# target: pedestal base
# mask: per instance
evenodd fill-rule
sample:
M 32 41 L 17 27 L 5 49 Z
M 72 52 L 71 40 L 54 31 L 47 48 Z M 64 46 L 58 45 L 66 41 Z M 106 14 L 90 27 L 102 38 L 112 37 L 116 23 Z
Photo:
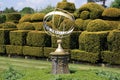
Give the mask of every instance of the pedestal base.
M 52 53 L 51 53 L 52 67 L 52 74 L 69 74 L 70 72 L 68 67 L 69 55 L 68 53 L 63 55 L 58 55 L 56 54 L 58 53 L 54 52 Z M 53 56 L 53 54 L 54 54 L 54 55 Z

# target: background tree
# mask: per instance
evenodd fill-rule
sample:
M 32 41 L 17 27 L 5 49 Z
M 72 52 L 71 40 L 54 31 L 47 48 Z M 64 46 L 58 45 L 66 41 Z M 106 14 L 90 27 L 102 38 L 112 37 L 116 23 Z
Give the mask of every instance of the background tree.
M 111 3 L 111 7 L 120 8 L 120 0 L 115 0 Z
M 16 10 L 12 7 L 10 8 L 5 8 L 3 11 L 3 13 L 10 13 L 17 12 L 17 10 Z
M 19 12 L 25 14 L 30 14 L 34 13 L 34 9 L 30 7 L 25 7 Z

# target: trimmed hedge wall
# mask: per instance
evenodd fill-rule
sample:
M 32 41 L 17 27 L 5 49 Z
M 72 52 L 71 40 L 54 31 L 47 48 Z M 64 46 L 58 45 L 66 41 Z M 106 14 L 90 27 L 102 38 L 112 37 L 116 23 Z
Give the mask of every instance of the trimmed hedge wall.
M 19 13 L 7 13 L 6 16 L 6 20 L 7 22 L 11 22 L 18 23 L 20 18 L 21 18 L 21 14 Z
M 84 20 L 83 20 L 79 18 L 80 19 L 76 19 L 75 22 L 75 27 L 74 31 L 83 31 L 83 26 Z
M 0 45 L 0 54 L 5 54 L 6 52 L 5 45 Z
M 36 30 L 40 31 L 44 31 L 43 26 L 43 22 L 36 22 L 32 23 L 35 29 Z
M 27 34 L 29 31 L 23 30 L 18 30 L 14 31 L 11 31 L 10 34 L 10 44 L 15 45 L 20 45 L 21 46 L 26 44 L 26 40 Z
M 28 33 L 27 40 L 27 45 L 29 46 L 42 47 L 50 47 L 51 45 L 51 37 L 43 31 L 31 31 Z
M 15 23 L 11 22 L 5 22 L 7 23 L 2 23 L 1 27 L 2 25 L 2 28 L 6 29 L 9 28 L 17 28 Z
M 120 64 L 120 53 L 116 53 L 109 51 L 102 51 L 101 56 L 103 60 L 103 62 L 106 62 L 110 64 Z
M 108 49 L 111 51 L 118 53 L 120 53 L 120 30 L 114 30 L 110 32 L 107 38 L 108 44 Z
M 23 55 L 32 56 L 41 57 L 45 56 L 43 54 L 43 48 L 41 47 L 35 47 L 27 46 L 23 46 Z
M 6 53 L 8 54 L 12 54 L 23 55 L 23 46 L 10 45 L 6 45 Z
M 80 50 L 84 50 L 88 52 L 94 52 L 94 53 L 98 52 L 99 54 L 100 51 L 107 50 L 108 46 L 107 48 L 107 38 L 108 32 L 104 31 L 105 32 L 90 32 L 84 31 L 84 33 L 83 31 L 79 37 L 79 48 Z
M 0 44 L 5 45 L 5 44 L 9 44 L 10 43 L 9 32 L 15 29 L 0 29 Z
M 98 55 L 100 54 L 96 53 L 92 53 L 84 51 L 83 51 L 76 49 L 75 50 L 71 50 L 71 59 L 75 60 L 88 62 L 95 63 L 99 60 L 99 56 Z
M 32 23 L 28 22 L 22 22 L 24 23 L 19 23 L 17 26 L 18 30 L 35 30 L 35 29 Z
M 111 30 L 112 29 L 111 26 L 108 25 L 105 21 L 100 19 L 95 19 L 97 20 L 94 20 L 90 22 L 89 23 L 87 26 L 87 31 L 91 32 L 104 31 Z
M 23 16 L 19 21 L 19 23 L 26 22 L 31 22 L 31 14 L 27 14 Z
M 70 35 L 70 36 L 63 38 L 62 43 L 62 47 L 65 49 L 78 49 L 79 47 L 78 39 L 80 34 L 81 34 L 81 31 L 73 31 Z M 53 36 L 52 37 L 52 46 L 53 48 L 57 48 L 58 44 L 57 46 L 57 38 Z
M 35 13 L 31 15 L 31 21 L 34 22 L 38 22 L 43 21 L 43 19 L 45 15 L 44 13 Z

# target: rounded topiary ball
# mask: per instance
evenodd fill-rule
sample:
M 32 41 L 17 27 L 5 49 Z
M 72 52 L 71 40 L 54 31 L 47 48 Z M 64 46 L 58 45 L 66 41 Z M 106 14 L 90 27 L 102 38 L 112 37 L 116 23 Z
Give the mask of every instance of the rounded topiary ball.
M 25 23 L 19 23 L 17 26 L 18 30 L 35 30 L 35 29 L 32 23 L 28 22 L 23 22 Z
M 43 19 L 45 15 L 44 13 L 34 13 L 36 14 L 32 14 L 31 19 L 32 23 L 33 22 L 43 21 Z
M 80 19 L 76 19 L 75 22 L 76 27 L 75 25 L 75 31 L 83 30 L 83 26 L 84 20 Z
M 3 23 L 2 26 L 1 24 L 2 28 L 6 29 L 7 28 L 17 28 L 15 23 L 11 22 L 5 22 L 7 23 Z
M 110 19 L 111 17 L 111 20 L 116 19 L 120 19 L 120 9 L 116 8 L 106 8 L 102 14 L 103 18 Z
M 31 14 L 27 14 L 23 16 L 19 21 L 19 23 L 26 22 L 31 22 Z
M 100 19 L 95 19 L 97 20 L 94 20 L 90 22 L 89 23 L 87 26 L 87 31 L 92 32 L 102 31 L 111 30 L 111 28 L 105 21 Z
M 88 17 L 91 19 L 96 19 L 101 17 L 102 15 L 103 10 L 104 12 L 104 7 L 98 4 L 94 3 L 88 3 L 86 4 L 85 4 L 79 8 L 79 12 L 80 14 L 84 11 L 88 11 L 89 12 L 89 16 Z M 88 13 L 86 14 L 88 15 Z
M 85 19 L 89 19 L 90 12 L 88 11 L 82 11 L 80 15 L 80 18 Z

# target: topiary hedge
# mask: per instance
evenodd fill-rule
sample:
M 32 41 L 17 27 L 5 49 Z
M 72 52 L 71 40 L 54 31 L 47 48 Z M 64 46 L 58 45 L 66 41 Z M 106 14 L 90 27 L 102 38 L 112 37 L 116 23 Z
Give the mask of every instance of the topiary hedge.
M 72 13 L 74 12 L 76 8 L 75 9 L 75 4 L 70 2 L 64 1 L 60 2 L 58 2 L 56 7 L 61 9 L 66 10 Z
M 14 31 L 11 31 L 10 34 L 10 44 L 15 45 L 20 45 L 21 46 L 26 44 L 26 40 L 27 34 L 29 31 L 23 30 L 18 30 Z
M 6 53 L 8 54 L 12 54 L 23 55 L 23 46 L 10 45 L 6 45 Z
M 99 56 L 98 55 L 100 54 L 96 53 L 92 53 L 84 51 L 79 50 L 77 49 L 73 49 L 75 50 L 71 50 L 71 59 L 79 61 L 90 62 L 91 63 L 95 63 L 99 60 Z
M 43 48 L 41 47 L 35 47 L 27 46 L 23 46 L 23 55 L 28 56 L 34 56 L 39 57 L 43 57 Z
M 86 30 L 87 26 L 89 23 L 89 22 L 93 21 L 90 19 L 86 19 L 88 20 L 84 20 L 83 26 L 83 30 Z
M 35 30 L 35 29 L 32 23 L 28 22 L 22 22 L 24 23 L 19 23 L 17 26 L 18 30 Z
M 101 32 L 90 32 L 84 31 L 84 33 L 83 31 L 79 37 L 79 48 L 80 50 L 84 50 L 88 52 L 98 53 L 104 50 L 107 50 L 108 49 L 107 44 L 107 38 L 108 32 L 107 31 Z
M 21 14 L 19 13 L 7 13 L 6 16 L 6 21 L 11 22 L 13 22 L 18 23 L 20 18 L 21 18 Z
M 19 23 L 26 22 L 31 22 L 31 14 L 26 14 L 22 17 L 21 18 L 19 21 Z
M 66 37 L 62 40 L 62 47 L 65 49 L 75 49 L 79 48 L 79 44 L 78 46 L 79 42 L 78 44 L 78 38 L 81 33 L 81 31 L 75 31 L 71 33 L 70 36 Z M 58 44 L 57 46 L 57 38 L 53 36 L 52 37 L 52 46 L 53 48 L 57 48 Z
M 112 28 L 112 27 L 108 25 L 105 21 L 100 19 L 95 19 L 97 20 L 94 20 L 88 23 L 90 24 L 87 25 L 87 29 L 86 30 L 90 32 L 104 31 L 111 30 Z
M 108 49 L 111 51 L 118 53 L 120 53 L 120 30 L 114 30 L 110 32 L 107 38 L 108 44 Z
M 84 20 L 80 19 L 76 19 L 75 22 L 75 27 L 74 31 L 83 31 L 83 26 Z
M 41 31 L 45 30 L 43 28 L 43 22 L 36 22 L 32 23 L 35 29 L 36 30 Z
M 89 19 L 90 12 L 88 11 L 82 11 L 80 15 L 80 18 L 84 20 L 87 19 Z
M 43 21 L 43 19 L 45 15 L 44 13 L 35 13 L 31 15 L 31 21 L 34 22 L 38 22 Z
M 6 48 L 5 47 L 7 46 L 3 45 L 0 45 L 0 54 L 5 54 L 6 52 Z
M 6 21 L 6 17 L 5 14 L 0 14 L 0 24 L 5 22 Z
M 113 20 L 119 20 L 120 18 L 120 9 L 116 8 L 106 8 L 102 14 L 102 15 L 104 19 Z
M 106 64 L 106 62 L 110 64 L 120 64 L 120 53 L 116 53 L 109 51 L 103 51 L 101 52 L 101 56 L 103 60 L 103 62 L 105 62 Z
M 1 27 L 2 25 L 2 28 L 6 29 L 9 28 L 17 28 L 15 23 L 11 22 L 5 22 L 7 23 L 2 23 Z
M 28 46 L 41 47 L 50 47 L 51 45 L 51 37 L 43 31 L 30 31 L 27 36 L 27 44 Z
M 94 3 L 90 2 L 92 3 L 89 3 L 85 4 L 79 8 L 79 14 L 82 15 L 83 13 L 81 12 L 86 11 L 88 11 L 86 16 L 91 19 L 96 19 L 101 18 L 102 14 L 103 10 L 104 12 L 104 7 L 98 4 Z M 89 11 L 89 15 L 88 13 Z
M 119 23 L 118 28 L 120 31 L 120 25 Z

